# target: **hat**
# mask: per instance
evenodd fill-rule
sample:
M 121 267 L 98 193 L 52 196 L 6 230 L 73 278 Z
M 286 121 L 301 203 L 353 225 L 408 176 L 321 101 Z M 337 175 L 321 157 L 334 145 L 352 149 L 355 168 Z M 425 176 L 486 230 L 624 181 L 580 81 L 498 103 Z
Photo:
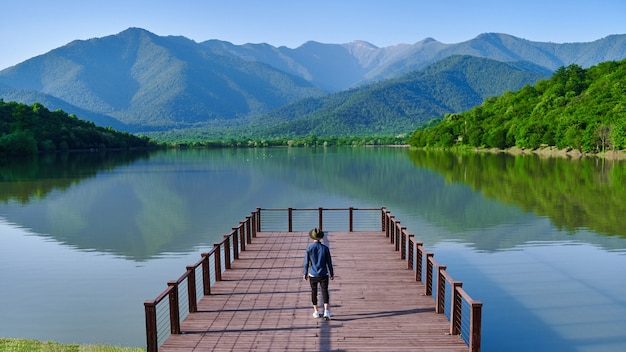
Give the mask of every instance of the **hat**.
M 319 240 L 323 239 L 324 235 L 324 234 L 320 229 L 316 228 L 313 229 L 309 231 L 309 236 L 314 240 Z

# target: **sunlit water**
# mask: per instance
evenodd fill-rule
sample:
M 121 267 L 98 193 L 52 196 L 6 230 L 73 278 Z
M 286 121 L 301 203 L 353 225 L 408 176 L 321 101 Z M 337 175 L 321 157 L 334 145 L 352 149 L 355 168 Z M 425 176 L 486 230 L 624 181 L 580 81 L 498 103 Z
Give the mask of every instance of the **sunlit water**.
M 30 338 L 71 343 L 103 343 L 127 346 L 145 346 L 144 300 L 153 299 L 166 288 L 166 282 L 178 278 L 188 266 L 257 207 L 270 208 L 303 207 L 387 207 L 435 256 L 474 299 L 483 301 L 483 351 L 626 351 L 626 218 L 624 182 L 624 164 L 497 156 L 456 156 L 446 153 L 414 153 L 404 148 L 280 149 L 170 151 L 138 156 L 78 155 L 0 166 L 0 336 Z

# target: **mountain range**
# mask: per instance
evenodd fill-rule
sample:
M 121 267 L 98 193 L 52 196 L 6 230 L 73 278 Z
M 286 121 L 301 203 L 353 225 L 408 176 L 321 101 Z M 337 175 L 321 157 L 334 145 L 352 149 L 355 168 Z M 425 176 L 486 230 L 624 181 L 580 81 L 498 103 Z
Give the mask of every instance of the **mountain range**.
M 226 41 L 210 40 L 199 43 L 180 36 L 159 36 L 139 28 L 130 28 L 118 34 L 86 40 L 78 40 L 0 71 L 0 99 L 30 104 L 38 101 L 52 110 L 59 108 L 100 125 L 131 132 L 248 125 L 252 121 L 258 128 L 268 130 L 262 121 L 295 120 L 300 116 L 285 116 L 285 109 L 296 111 L 302 107 L 303 102 L 314 102 L 308 106 L 333 111 L 327 104 L 331 101 L 358 104 L 345 111 L 363 111 L 359 106 L 360 96 L 369 95 L 369 99 L 380 99 L 378 109 L 397 111 L 398 99 L 389 99 L 391 92 L 404 92 L 400 95 L 411 100 L 411 79 L 418 79 L 422 88 L 442 81 L 442 74 L 450 79 L 447 84 L 461 84 L 456 89 L 432 90 L 438 101 L 468 100 L 473 107 L 487 96 L 500 94 L 507 90 L 515 90 L 548 76 L 559 67 L 575 64 L 585 67 L 626 57 L 626 35 L 612 35 L 592 42 L 559 44 L 530 41 L 505 34 L 487 33 L 462 43 L 446 44 L 428 38 L 413 44 L 403 44 L 380 48 L 361 40 L 345 44 L 326 44 L 310 41 L 295 49 L 261 44 L 235 45 Z M 498 82 L 492 78 L 482 80 L 477 76 L 502 69 L 501 62 L 527 75 L 515 84 Z M 455 103 L 438 110 L 424 109 L 424 114 L 403 115 L 401 111 L 392 116 L 403 116 L 413 126 L 434 117 L 429 114 L 452 112 L 467 105 Z M 463 72 L 463 65 L 457 73 L 451 64 L 468 65 L 467 56 L 489 59 L 492 63 L 472 64 L 477 69 Z M 474 94 L 467 91 L 467 82 L 482 82 L 495 88 L 473 85 Z M 440 104 L 424 95 L 413 104 Z M 478 99 L 441 95 L 469 94 Z M 439 76 L 433 74 L 434 67 L 445 68 Z M 436 66 L 440 60 L 458 58 Z M 373 94 L 379 88 L 387 93 Z M 492 64 L 500 68 L 493 71 Z M 501 81 L 511 77 L 501 76 Z M 427 83 L 428 76 L 434 79 Z
M 310 135 L 325 136 L 336 136 L 399 135 L 410 133 L 418 127 L 434 118 L 450 113 L 462 112 L 480 104 L 487 98 L 499 95 L 503 92 L 517 90 L 549 76 L 550 72 L 544 68 L 525 62 L 510 63 L 464 55 L 453 55 L 438 61 L 420 70 L 410 72 L 397 78 L 379 81 L 318 98 L 303 99 L 250 121 L 248 135 L 253 135 L 253 130 L 258 131 L 257 135 L 268 137 L 297 137 Z

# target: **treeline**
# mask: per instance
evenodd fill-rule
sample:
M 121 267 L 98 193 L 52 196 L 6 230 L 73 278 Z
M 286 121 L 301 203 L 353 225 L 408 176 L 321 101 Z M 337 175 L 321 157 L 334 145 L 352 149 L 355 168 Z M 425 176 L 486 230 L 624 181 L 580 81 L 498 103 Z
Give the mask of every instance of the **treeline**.
M 626 149 L 626 60 L 615 62 L 605 62 L 587 69 L 574 65 L 559 68 L 550 79 L 539 81 L 533 86 L 527 86 L 516 92 L 508 92 L 498 97 L 487 99 L 483 104 L 468 111 L 458 114 L 448 114 L 415 131 L 408 140 L 411 145 L 417 147 L 439 147 L 448 148 L 460 146 L 494 148 L 504 149 L 514 147 L 535 149 L 546 146 L 553 146 L 560 149 L 577 149 L 583 152 L 595 152 Z
M 245 148 L 268 147 L 302 147 L 323 146 L 327 147 L 334 146 L 372 146 L 395 145 L 406 145 L 408 142 L 408 136 L 362 136 L 324 137 L 313 135 L 307 137 L 295 138 L 281 138 L 267 139 L 261 138 L 255 139 L 251 138 L 233 139 L 219 139 L 202 141 L 184 142 L 178 142 L 172 141 L 167 144 L 171 147 L 188 148 Z
M 92 122 L 82 120 L 61 110 L 50 111 L 40 103 L 30 105 L 14 102 L 5 102 L 0 98 L 0 156 L 28 156 L 46 152 L 99 149 L 131 149 L 153 147 L 157 145 L 148 138 L 135 136 L 131 134 L 97 126 Z

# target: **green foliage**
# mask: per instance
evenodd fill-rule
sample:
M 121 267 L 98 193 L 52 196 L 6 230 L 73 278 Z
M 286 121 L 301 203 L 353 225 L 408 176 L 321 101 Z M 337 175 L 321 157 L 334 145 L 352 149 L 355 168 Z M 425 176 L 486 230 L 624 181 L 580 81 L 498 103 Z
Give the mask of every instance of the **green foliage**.
M 60 110 L 51 112 L 41 104 L 36 103 L 29 106 L 24 104 L 13 102 L 5 102 L 0 98 L 0 156 L 27 156 L 42 152 L 99 149 L 127 149 L 152 147 L 156 145 L 146 137 L 139 137 L 123 132 L 119 132 L 109 128 L 96 127 L 94 123 L 81 120 Z
M 31 131 L 25 130 L 17 130 L 13 132 L 0 137 L 0 154 L 16 156 L 27 156 L 37 153 L 37 143 Z
M 447 147 L 458 146 L 496 148 L 507 148 L 516 147 L 534 149 L 544 146 L 554 146 L 560 149 L 577 149 L 584 152 L 599 152 L 611 149 L 626 149 L 625 129 L 626 123 L 626 60 L 615 62 L 606 62 L 587 69 L 574 65 L 559 68 L 550 79 L 537 82 L 534 86 L 527 86 L 514 93 L 508 92 L 496 98 L 486 100 L 482 105 L 460 114 L 447 115 L 437 124 L 426 129 L 417 129 L 411 136 L 409 142 L 414 147 Z
M 422 70 L 409 73 L 399 78 L 371 84 L 319 98 L 303 100 L 274 111 L 253 121 L 249 126 L 248 133 L 270 137 L 301 137 L 313 133 L 320 136 L 350 136 L 407 134 L 419 126 L 442 114 L 464 111 L 481 103 L 485 98 L 522 87 L 547 76 L 546 72 L 526 71 L 518 68 L 514 65 L 493 60 L 467 56 L 453 56 L 444 59 Z

